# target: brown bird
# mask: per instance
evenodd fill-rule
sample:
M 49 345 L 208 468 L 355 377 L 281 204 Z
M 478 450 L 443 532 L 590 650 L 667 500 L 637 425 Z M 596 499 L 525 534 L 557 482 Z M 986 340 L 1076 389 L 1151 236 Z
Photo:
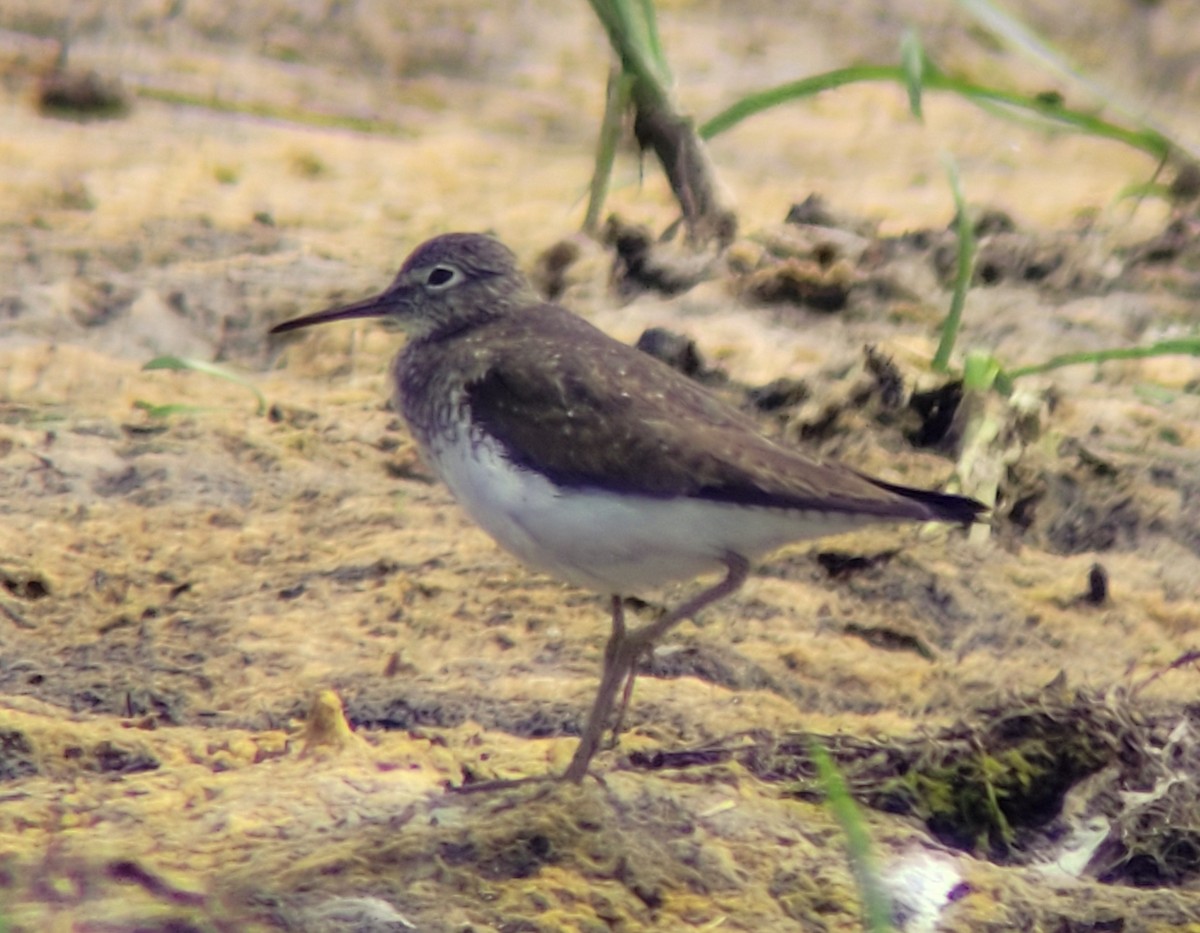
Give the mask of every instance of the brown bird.
M 876 522 L 898 521 L 971 523 L 986 507 L 969 498 L 895 485 L 782 446 L 762 435 L 751 420 L 675 370 L 609 337 L 570 311 L 539 299 L 507 247 L 489 236 L 456 232 L 431 239 L 412 252 L 389 288 L 376 297 L 281 323 L 272 333 L 348 318 L 383 316 L 395 321 L 410 337 L 391 367 L 393 397 L 428 462 L 473 519 L 501 545 L 529 566 L 611 598 L 612 628 L 599 687 L 576 751 L 562 778 L 581 781 L 602 739 L 622 682 L 628 699 L 637 657 L 675 625 L 738 589 L 748 577 L 751 561 L 789 542 L 835 534 Z M 723 578 L 641 628 L 626 630 L 622 597 L 722 569 Z

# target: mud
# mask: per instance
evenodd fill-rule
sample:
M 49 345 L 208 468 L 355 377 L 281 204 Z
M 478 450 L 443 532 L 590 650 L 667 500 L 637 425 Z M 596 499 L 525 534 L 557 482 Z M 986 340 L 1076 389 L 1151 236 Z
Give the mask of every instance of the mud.
M 191 2 L 166 14 L 138 5 L 33 2 L 0 12 L 0 588 L 0 928 L 19 931 L 862 929 L 860 893 L 845 836 L 813 775 L 812 741 L 826 745 L 854 794 L 903 930 L 1200 930 L 1196 632 L 1200 619 L 1200 363 L 1170 356 L 1069 367 L 1018 381 L 1013 396 L 976 398 L 929 368 L 954 266 L 953 209 L 940 152 L 956 157 L 981 246 L 960 343 L 1017 367 L 1066 353 L 1196 334 L 1200 272 L 1194 180 L 1168 167 L 1169 197 L 1122 198 L 1156 173 L 1148 157 L 1112 142 L 1049 133 L 934 96 L 916 123 L 899 88 L 856 86 L 755 118 L 711 143 L 713 162 L 737 201 L 742 234 L 724 256 L 694 256 L 657 236 L 677 220 L 665 180 L 629 150 L 619 156 L 607 239 L 578 235 L 609 59 L 586 4 L 243 6 Z M 381 288 L 417 242 L 448 229 L 491 229 L 513 246 L 542 289 L 617 337 L 667 358 L 758 418 L 766 432 L 899 483 L 997 490 L 989 534 L 882 528 L 787 548 L 763 562 L 742 592 L 677 630 L 644 661 L 623 736 L 581 788 L 535 783 L 486 794 L 452 793 L 453 786 L 542 775 L 566 766 L 597 680 L 606 633 L 606 601 L 523 570 L 467 521 L 426 469 L 386 399 L 385 369 L 401 338 L 365 322 L 272 342 L 272 323 Z M 661 27 L 685 107 L 703 119 L 748 90 L 861 60 L 892 61 L 903 28 L 914 23 L 939 63 L 996 83 L 1052 82 L 986 41 L 948 6 L 861 3 L 663 6 Z M 1197 124 L 1200 22 L 1184 5 L 1109 3 L 1027 15 L 1092 73 L 1186 141 Z M 164 353 L 221 361 L 264 394 L 198 373 L 142 369 Z M 982 458 L 959 461 L 975 411 L 999 425 Z M 44 110 L 46 88 L 76 88 L 91 110 Z M 71 81 L 50 84 L 65 29 Z M 627 606 L 647 620 L 683 590 Z

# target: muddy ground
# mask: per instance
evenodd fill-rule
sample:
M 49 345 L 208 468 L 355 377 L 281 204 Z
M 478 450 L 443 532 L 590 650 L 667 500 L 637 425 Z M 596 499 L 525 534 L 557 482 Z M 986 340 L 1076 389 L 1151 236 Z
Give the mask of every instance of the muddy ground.
M 941 154 L 956 157 L 970 204 L 989 219 L 961 342 L 1018 366 L 1064 353 L 1196 334 L 1200 268 L 1195 201 L 1120 197 L 1155 174 L 1152 159 L 1121 144 L 1048 133 L 939 97 L 914 121 L 898 88 L 857 86 L 755 118 L 712 144 L 713 160 L 739 208 L 742 236 L 709 277 L 673 295 L 624 272 L 610 246 L 577 235 L 609 59 L 585 3 L 258 5 L 29 2 L 0 10 L 0 904 L 0 929 L 15 931 L 378 930 L 860 930 L 861 896 L 842 832 L 813 777 L 812 736 L 827 745 L 857 801 L 904 930 L 1200 931 L 1196 631 L 1200 621 L 1200 362 L 1183 356 L 1078 366 L 1021 381 L 1015 407 L 994 395 L 979 403 L 1004 427 L 961 479 L 975 492 L 999 483 L 990 534 L 886 528 L 788 548 L 765 561 L 742 592 L 679 629 L 647 661 L 619 748 L 597 759 L 598 782 L 461 796 L 446 787 L 564 767 L 596 682 L 606 631 L 604 600 L 523 570 L 467 521 L 427 471 L 385 400 L 384 371 L 401 338 L 363 322 L 271 341 L 271 323 L 382 287 L 414 244 L 447 229 L 492 229 L 573 309 L 630 343 L 654 326 L 691 339 L 717 392 L 759 414 L 765 430 L 901 483 L 945 485 L 959 466 L 963 427 L 927 366 L 946 304 L 951 202 Z M 661 27 L 686 109 L 707 117 L 747 90 L 861 60 L 891 61 L 904 26 L 915 23 L 941 64 L 1028 89 L 1057 86 L 945 6 L 860 3 L 664 4 Z M 1187 3 L 1113 3 L 1030 17 L 1092 74 L 1186 142 L 1200 123 L 1200 21 Z M 128 109 L 86 121 L 38 109 L 38 92 L 68 35 L 70 68 L 120 80 Z M 676 216 L 660 172 L 624 152 L 610 208 L 627 224 L 663 231 Z M 161 353 L 222 361 L 264 394 L 193 372 L 142 371 Z M 826 209 L 804 226 L 784 219 L 814 193 Z M 565 243 L 572 262 L 548 276 L 546 252 Z

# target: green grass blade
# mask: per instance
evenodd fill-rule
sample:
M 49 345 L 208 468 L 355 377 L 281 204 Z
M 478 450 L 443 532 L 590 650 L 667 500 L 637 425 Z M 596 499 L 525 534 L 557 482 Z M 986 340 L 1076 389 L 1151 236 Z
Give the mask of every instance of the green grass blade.
M 810 743 L 810 752 L 829 808 L 846 837 L 847 851 L 862 899 L 865 929 L 871 933 L 890 933 L 894 930 L 891 920 L 891 902 L 875 863 L 869 833 L 842 776 L 825 748 L 815 740 Z
M 610 75 L 604 115 L 598 140 L 583 229 L 592 233 L 596 232 L 608 192 L 623 118 L 633 105 L 635 90 L 653 100 L 664 102 L 669 99 L 670 72 L 660 42 L 652 0 L 587 0 L 601 23 L 620 64 Z
M 200 406 L 178 403 L 171 403 L 159 405 L 140 399 L 133 402 L 134 407 L 147 413 L 149 417 L 157 419 L 165 419 L 177 415 L 186 415 L 200 413 L 211 409 Z
M 615 67 L 610 74 L 607 90 L 605 109 L 596 151 L 594 170 L 589 188 L 588 202 L 583 228 L 586 232 L 594 234 L 599 226 L 601 213 L 608 194 L 623 118 L 630 105 L 633 79 L 628 73 Z
M 910 111 L 916 119 L 923 120 L 922 99 L 923 83 L 927 60 L 918 33 L 912 28 L 906 30 L 901 43 L 901 60 L 909 102 Z
M 1037 115 L 1051 127 L 1071 129 L 1101 138 L 1108 138 L 1144 151 L 1159 159 L 1166 158 L 1172 148 L 1172 143 L 1154 129 L 1130 129 L 1108 121 L 1090 112 L 1070 108 L 1053 96 L 1029 95 L 980 85 L 948 76 L 941 76 L 927 82 L 927 86 L 954 92 L 979 105 L 996 104 Z
M 659 71 L 660 78 L 666 81 L 671 81 L 671 75 L 661 43 L 657 27 L 656 13 L 653 0 L 640 0 L 640 20 L 644 33 L 644 39 L 649 54 L 656 63 Z
M 1161 341 L 1146 346 L 1119 348 L 1091 351 L 1083 351 L 1055 356 L 1044 362 L 1008 370 L 1005 374 L 1008 380 L 1041 373 L 1066 366 L 1090 363 L 1097 364 L 1112 360 L 1145 358 L 1158 356 L 1175 355 L 1200 356 L 1200 337 L 1188 337 Z
M 1040 67 L 1064 80 L 1068 86 L 1080 89 L 1097 102 L 1143 127 L 1170 135 L 1168 130 L 1157 121 L 1146 115 L 1146 107 L 1133 103 L 1118 93 L 1115 88 L 1103 84 L 1080 69 L 1062 52 L 1046 41 L 994 0 L 958 0 L 960 6 L 970 14 L 979 24 L 999 38 L 1002 42 L 1035 62 Z M 1187 141 L 1175 137 L 1174 144 L 1195 159 L 1200 159 L 1200 154 L 1194 139 Z
M 1098 99 L 1108 101 L 1114 98 L 1106 90 L 1090 82 L 1065 56 L 1004 9 L 989 0 L 958 0 L 959 5 L 987 30 L 993 33 L 1008 45 L 1020 51 L 1051 73 L 1056 74 L 1074 84 L 1084 87 Z
M 701 125 L 698 131 L 702 139 L 710 139 L 752 116 L 783 104 L 813 96 L 819 93 L 855 83 L 888 81 L 893 82 L 904 80 L 902 70 L 894 66 L 852 66 L 823 73 L 747 95 Z
M 970 350 L 966 355 L 963 368 L 963 389 L 969 392 L 985 392 L 994 387 L 1003 370 L 999 360 L 993 355 L 985 351 L 977 350 Z
M 612 47 L 618 55 L 624 69 L 654 88 L 656 92 L 665 97 L 671 78 L 659 41 L 652 3 L 646 3 L 641 0 L 587 0 L 607 33 Z
M 261 416 L 266 412 L 267 406 L 266 399 L 258 388 L 245 378 L 216 364 L 196 359 L 167 355 L 150 360 L 142 367 L 143 371 L 163 370 L 182 371 L 193 371 L 229 381 L 249 389 L 254 395 L 258 402 L 257 414 Z
M 947 155 L 945 162 L 956 209 L 957 258 L 955 278 L 950 307 L 941 328 L 939 343 L 932 362 L 932 369 L 937 372 L 946 372 L 957 337 L 974 267 L 975 243 L 973 228 L 963 193 L 956 163 Z
M 1131 129 L 1112 123 L 1092 113 L 1070 108 L 1052 98 L 1025 94 L 987 86 L 945 74 L 926 61 L 921 82 L 923 92 L 935 91 L 953 93 L 979 106 L 994 105 L 1036 115 L 1050 128 L 1071 129 L 1101 138 L 1111 139 L 1141 150 L 1161 160 L 1171 152 L 1173 142 L 1154 129 Z M 857 83 L 894 83 L 907 88 L 909 79 L 903 66 L 877 66 L 871 65 L 838 69 L 748 95 L 704 123 L 699 129 L 700 138 L 710 139 L 752 116 L 779 105 L 813 96 L 821 92 Z
M 411 128 L 378 119 L 339 114 L 323 113 L 298 107 L 279 106 L 262 102 L 227 100 L 209 93 L 199 94 L 144 85 L 136 88 L 134 92 L 138 97 L 175 106 L 193 107 L 213 112 L 253 116 L 267 119 L 323 128 L 344 129 L 359 133 L 402 137 L 412 135 Z

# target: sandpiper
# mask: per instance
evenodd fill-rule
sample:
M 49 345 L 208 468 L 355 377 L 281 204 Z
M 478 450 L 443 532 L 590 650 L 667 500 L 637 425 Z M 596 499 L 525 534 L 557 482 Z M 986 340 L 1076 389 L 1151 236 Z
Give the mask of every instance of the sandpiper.
M 605 650 L 601 681 L 572 760 L 561 778 L 582 781 L 600 744 L 623 682 L 627 699 L 638 657 L 673 626 L 741 587 L 754 559 L 790 542 L 844 532 L 870 523 L 893 521 L 972 523 L 985 507 L 970 498 L 895 485 L 782 446 L 761 434 L 752 420 L 680 373 L 607 335 L 563 307 L 540 300 L 507 247 L 488 235 L 453 232 L 427 241 L 410 254 L 390 287 L 375 297 L 280 323 L 272 333 L 348 318 L 380 316 L 394 320 L 409 337 L 390 369 L 394 399 L 429 464 L 469 515 L 501 545 L 529 566 L 611 598 L 612 631 Z M 723 569 L 723 578 L 641 628 L 626 630 L 622 597 Z

